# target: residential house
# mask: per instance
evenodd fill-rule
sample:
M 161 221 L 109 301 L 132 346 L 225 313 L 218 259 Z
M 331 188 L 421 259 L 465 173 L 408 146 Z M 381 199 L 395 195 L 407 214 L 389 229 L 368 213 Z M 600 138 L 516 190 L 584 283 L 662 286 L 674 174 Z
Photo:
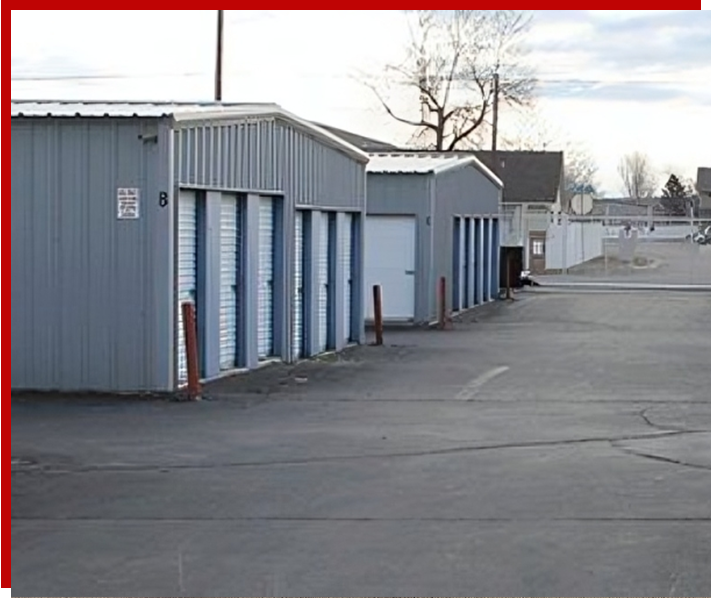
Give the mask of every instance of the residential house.
M 700 218 L 711 219 L 711 167 L 699 167 L 697 174 L 697 181 L 696 186 L 700 201 L 698 209 L 698 215 Z

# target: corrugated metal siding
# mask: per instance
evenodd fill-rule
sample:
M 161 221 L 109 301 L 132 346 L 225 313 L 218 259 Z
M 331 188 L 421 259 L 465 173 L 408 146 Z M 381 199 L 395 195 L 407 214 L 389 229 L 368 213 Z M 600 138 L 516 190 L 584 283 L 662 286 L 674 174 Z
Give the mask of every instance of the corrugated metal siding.
M 357 162 L 350 157 L 324 145 L 302 132 L 286 125 L 279 125 L 280 149 L 284 166 L 282 185 L 288 196 L 293 198 L 297 204 L 325 207 L 361 209 L 365 209 L 365 165 Z
M 274 118 L 259 120 L 255 119 L 239 123 L 207 123 L 200 125 L 177 127 L 175 134 L 176 177 L 179 185 L 217 188 L 272 193 L 284 193 L 292 205 L 297 204 L 321 207 L 363 209 L 365 205 L 365 166 L 347 155 L 327 146 L 299 130 Z
M 434 289 L 431 275 L 432 253 L 432 228 L 428 218 L 431 214 L 431 186 L 434 180 L 433 175 L 409 174 L 369 174 L 367 178 L 367 192 L 368 196 L 367 213 L 374 215 L 416 215 L 417 231 L 415 290 L 415 322 L 428 322 L 434 317 L 430 289 Z
M 12 120 L 12 253 L 12 388 L 51 389 L 151 390 L 166 389 L 171 383 L 172 279 L 172 220 L 169 209 L 158 208 L 159 176 L 168 172 L 158 157 L 168 158 L 163 145 L 139 139 L 140 134 L 154 135 L 160 131 L 158 122 L 135 119 L 94 121 L 79 119 Z M 117 221 L 117 187 L 139 187 L 141 195 L 140 220 Z M 155 295 L 160 287 L 164 297 Z
M 473 167 L 455 170 L 438 175 L 435 179 L 435 222 L 434 233 L 435 261 L 435 277 L 446 276 L 450 279 L 453 265 L 452 251 L 439 251 L 438 248 L 451 248 L 453 244 L 453 215 L 496 215 L 499 211 L 499 203 L 500 191 L 496 185 L 482 173 Z

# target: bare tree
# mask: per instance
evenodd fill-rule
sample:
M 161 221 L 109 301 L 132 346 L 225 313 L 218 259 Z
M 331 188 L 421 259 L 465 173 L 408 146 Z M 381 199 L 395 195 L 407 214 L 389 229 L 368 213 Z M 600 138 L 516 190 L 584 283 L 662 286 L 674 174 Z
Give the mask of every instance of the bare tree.
M 598 183 L 597 178 L 598 166 L 592 154 L 584 144 L 571 140 L 565 132 L 554 123 L 548 120 L 539 108 L 534 105 L 526 108 L 520 112 L 519 119 L 512 135 L 505 139 L 504 147 L 509 150 L 538 151 L 563 151 L 564 157 L 564 192 L 568 203 L 575 194 L 596 194 L 598 190 Z
M 410 100 L 419 104 L 418 116 L 406 116 L 395 108 L 395 103 L 387 98 L 381 86 L 365 82 L 375 93 L 387 114 L 399 122 L 414 127 L 414 140 L 418 145 L 438 151 L 453 150 L 466 144 L 482 126 L 493 107 L 495 88 L 498 84 L 498 99 L 500 104 L 524 105 L 532 98 L 535 81 L 529 68 L 523 64 L 520 40 L 530 21 L 525 12 L 509 10 L 487 11 L 458 10 L 451 11 L 422 10 L 416 12 L 416 24 L 411 29 L 411 41 L 404 64 L 386 66 L 386 77 L 413 93 Z
M 657 186 L 657 178 L 652 166 L 649 157 L 645 154 L 637 151 L 623 156 L 618 166 L 618 172 L 623 182 L 624 187 L 629 197 L 636 199 L 644 198 L 653 196 Z
M 569 144 L 565 151 L 564 157 L 565 163 L 565 191 L 569 198 L 577 194 L 596 194 L 598 190 L 598 184 L 597 180 L 598 166 L 589 150 L 583 146 L 578 144 Z
M 549 122 L 539 115 L 532 118 L 524 118 L 520 120 L 512 134 L 502 134 L 502 140 L 501 147 L 507 150 L 530 151 L 544 151 L 560 146 L 560 137 Z

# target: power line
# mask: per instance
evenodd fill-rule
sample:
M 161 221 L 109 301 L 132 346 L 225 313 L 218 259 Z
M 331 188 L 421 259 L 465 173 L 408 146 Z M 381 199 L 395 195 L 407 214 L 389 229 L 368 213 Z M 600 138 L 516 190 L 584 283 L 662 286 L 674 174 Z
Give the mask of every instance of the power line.
M 188 77 L 206 77 L 210 75 L 205 72 L 190 72 L 186 73 L 119 74 L 78 74 L 56 75 L 11 75 L 11 81 L 18 82 L 43 82 L 83 80 L 116 80 L 167 77 L 181 78 Z M 533 79 L 540 84 L 575 84 L 608 86 L 613 85 L 633 86 L 642 85 L 648 86 L 657 85 L 665 85 L 684 86 L 707 89 L 709 84 L 700 81 L 661 79 L 655 80 L 618 80 L 586 79 L 572 78 L 545 78 Z M 353 76 L 332 74 L 305 73 L 297 75 L 301 78 L 332 80 L 355 80 Z M 520 81 L 523 79 L 509 78 L 502 78 L 502 81 L 513 82 Z M 402 82 L 394 82 L 403 85 L 416 85 L 413 83 L 400 81 Z M 270 80 L 278 80 L 282 78 L 270 75 Z M 251 75 L 252 73 L 241 71 L 242 75 Z
M 146 73 L 142 74 L 87 74 L 65 75 L 23 75 L 11 76 L 11 81 L 16 82 L 43 82 L 66 81 L 97 80 L 116 80 L 137 79 L 170 77 L 198 77 L 206 75 L 196 72 L 191 73 L 154 73 L 150 74 Z

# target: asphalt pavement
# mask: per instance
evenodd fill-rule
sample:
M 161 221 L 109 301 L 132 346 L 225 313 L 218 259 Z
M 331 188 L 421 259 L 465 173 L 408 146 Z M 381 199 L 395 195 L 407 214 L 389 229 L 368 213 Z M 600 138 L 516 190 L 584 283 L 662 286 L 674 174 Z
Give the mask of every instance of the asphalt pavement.
M 365 346 L 296 366 L 275 365 L 208 386 L 204 402 L 185 403 L 143 398 L 18 396 L 13 399 L 12 554 L 12 596 L 222 597 L 358 597 L 711 596 L 711 293 L 596 293 L 528 291 L 456 319 L 451 330 L 387 330 L 383 347 Z

